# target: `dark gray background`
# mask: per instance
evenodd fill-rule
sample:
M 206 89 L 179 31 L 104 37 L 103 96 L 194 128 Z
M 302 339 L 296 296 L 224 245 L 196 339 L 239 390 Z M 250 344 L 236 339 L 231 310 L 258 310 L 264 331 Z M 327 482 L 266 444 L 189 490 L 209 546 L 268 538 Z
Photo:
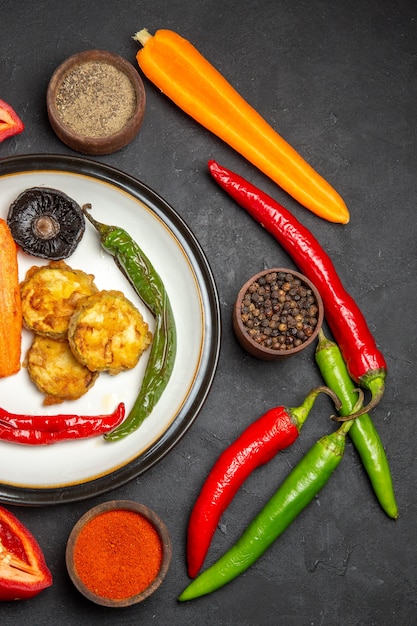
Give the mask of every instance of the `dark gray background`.
M 141 28 L 171 28 L 193 42 L 268 121 L 343 195 L 352 215 L 348 226 L 333 225 L 309 213 L 220 141 L 193 122 L 146 81 L 147 109 L 141 133 L 129 146 L 116 154 L 96 158 L 140 179 L 166 199 L 186 221 L 202 245 L 214 273 L 221 303 L 223 334 L 220 361 L 212 390 L 195 424 L 172 452 L 146 474 L 109 494 L 78 503 L 36 508 L 10 507 L 39 539 L 54 577 L 54 586 L 29 602 L 4 603 L 0 608 L 2 625 L 147 624 L 195 625 L 372 626 L 408 625 L 416 622 L 416 413 L 415 373 L 416 325 L 416 272 L 415 219 L 417 148 L 416 126 L 417 6 L 414 0 L 367 0 L 338 3 L 327 0 L 151 0 L 102 0 L 98 2 L 47 0 L 33 4 L 0 0 L 0 97 L 14 105 L 27 126 L 23 134 L 0 144 L 0 157 L 34 153 L 75 154 L 55 137 L 48 123 L 45 104 L 46 86 L 55 68 L 72 53 L 96 47 L 118 53 L 134 64 L 137 46 L 130 37 Z M 231 333 L 231 309 L 240 284 L 264 266 L 294 266 L 275 241 L 218 189 L 206 172 L 209 157 L 242 174 L 283 203 L 315 234 L 332 258 L 348 290 L 357 299 L 388 362 L 389 374 L 385 397 L 373 415 L 390 459 L 400 510 L 398 522 L 390 521 L 378 507 L 356 453 L 348 443 L 345 459 L 327 487 L 260 561 L 227 587 L 198 601 L 179 605 L 175 598 L 188 582 L 185 563 L 185 534 L 188 516 L 203 480 L 218 455 L 251 421 L 273 405 L 298 406 L 307 391 L 321 380 L 310 352 L 287 362 L 268 365 L 243 354 Z M 71 585 L 63 563 L 66 540 L 74 523 L 90 506 L 112 498 L 129 498 L 148 504 L 165 519 L 173 539 L 173 561 L 167 579 L 157 593 L 141 605 L 116 612 L 90 604 Z M 333 428 L 328 420 L 331 407 L 326 398 L 319 400 L 297 443 L 249 478 L 222 519 L 221 529 L 216 533 L 207 562 L 221 555 L 237 538 L 244 527 L 275 490 L 284 476 L 316 439 Z

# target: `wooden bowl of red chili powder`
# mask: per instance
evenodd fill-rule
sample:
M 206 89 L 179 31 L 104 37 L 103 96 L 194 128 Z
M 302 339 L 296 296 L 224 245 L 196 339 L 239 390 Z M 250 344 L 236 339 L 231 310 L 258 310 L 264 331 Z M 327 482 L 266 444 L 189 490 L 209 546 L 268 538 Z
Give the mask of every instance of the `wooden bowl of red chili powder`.
M 162 582 L 167 573 L 171 561 L 172 553 L 171 541 L 166 525 L 153 511 L 143 504 L 125 500 L 117 500 L 103 503 L 88 511 L 75 525 L 69 537 L 66 550 L 66 563 L 69 574 L 76 588 L 86 597 L 97 604 L 109 607 L 125 607 L 141 602 L 155 592 Z

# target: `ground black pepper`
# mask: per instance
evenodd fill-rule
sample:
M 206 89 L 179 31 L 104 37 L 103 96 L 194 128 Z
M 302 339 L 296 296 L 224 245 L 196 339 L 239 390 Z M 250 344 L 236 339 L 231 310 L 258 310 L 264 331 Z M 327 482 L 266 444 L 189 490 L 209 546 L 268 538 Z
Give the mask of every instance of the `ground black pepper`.
M 312 335 L 318 322 L 318 305 L 313 291 L 298 278 L 289 273 L 279 272 L 269 272 L 250 285 L 243 298 L 241 306 L 241 318 L 246 331 L 252 339 L 264 347 L 274 350 L 289 350 L 302 344 Z
M 108 63 L 99 61 L 89 61 L 75 67 L 67 73 L 57 91 L 56 100 L 56 108 L 63 123 L 77 134 L 87 137 L 96 138 L 108 137 L 120 131 L 134 115 L 136 104 L 136 97 L 134 88 L 128 76 L 122 71 Z

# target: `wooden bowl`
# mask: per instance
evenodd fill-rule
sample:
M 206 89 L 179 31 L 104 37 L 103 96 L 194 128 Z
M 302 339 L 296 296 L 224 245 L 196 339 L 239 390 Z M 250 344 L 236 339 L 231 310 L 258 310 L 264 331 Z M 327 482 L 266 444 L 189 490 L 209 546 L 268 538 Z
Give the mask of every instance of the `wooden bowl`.
M 125 59 L 113 53 L 100 50 L 89 50 L 72 55 L 54 71 L 48 86 L 46 98 L 48 116 L 53 129 L 61 141 L 73 149 L 83 154 L 96 155 L 110 154 L 126 146 L 138 133 L 144 117 L 146 99 L 145 88 L 137 70 Z
M 103 503 L 93 508 L 81 517 L 71 532 L 66 546 L 66 564 L 69 575 L 77 590 L 91 601 L 97 604 L 109 607 L 124 607 L 140 603 L 156 591 L 161 584 L 166 575 L 170 565 L 172 554 L 171 540 L 167 528 L 162 520 L 150 509 L 146 506 L 129 500 L 116 500 Z M 98 593 L 98 586 L 94 591 L 86 582 L 84 567 L 90 565 L 96 570 L 100 568 L 108 572 L 112 581 L 119 579 L 118 587 L 125 589 L 123 577 L 130 582 L 137 579 L 141 576 L 141 570 L 146 568 L 147 563 L 142 548 L 135 554 L 133 541 L 130 547 L 130 553 L 126 555 L 126 565 L 130 567 L 117 568 L 118 556 L 121 552 L 112 553 L 112 558 L 106 558 L 103 564 L 104 557 L 110 550 L 117 550 L 114 546 L 115 542 L 100 544 L 100 549 L 90 556 L 82 550 L 82 542 L 89 541 L 89 536 L 79 536 L 90 526 L 90 533 L 97 532 L 92 525 L 100 515 L 125 511 L 132 513 L 138 517 L 137 522 L 152 529 L 154 537 L 153 542 L 159 538 L 158 554 L 160 559 L 160 565 L 149 584 L 142 591 L 123 597 L 115 597 L 114 593 L 104 594 Z M 135 530 L 129 537 L 139 533 Z M 117 530 L 117 538 L 121 531 Z M 132 564 L 137 570 L 131 569 Z M 122 528 L 118 522 L 118 529 Z M 107 536 L 111 537 L 110 531 Z
M 303 275 L 293 270 L 285 268 L 272 268 L 259 272 L 246 281 L 239 292 L 233 308 L 233 328 L 237 339 L 243 349 L 253 356 L 259 359 L 269 361 L 286 359 L 306 349 L 315 339 L 322 325 L 324 317 L 324 309 L 321 297 L 315 286 Z M 258 335 L 258 340 L 254 339 L 248 331 L 248 327 L 242 317 L 242 303 L 248 290 L 261 279 L 274 274 L 290 275 L 301 282 L 310 292 L 314 300 L 317 311 L 315 318 L 315 325 L 309 328 L 310 335 L 293 348 L 284 350 L 275 348 L 269 348 L 266 342 L 261 342 Z M 256 332 L 250 328 L 250 332 Z M 279 330 L 273 330 L 277 334 Z M 280 323 L 279 319 L 276 323 Z

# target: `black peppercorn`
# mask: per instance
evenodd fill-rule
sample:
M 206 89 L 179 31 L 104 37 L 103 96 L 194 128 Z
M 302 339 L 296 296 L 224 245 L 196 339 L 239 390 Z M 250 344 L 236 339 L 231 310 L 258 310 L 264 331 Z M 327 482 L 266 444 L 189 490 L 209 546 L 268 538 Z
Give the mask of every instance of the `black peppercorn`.
M 246 331 L 252 339 L 260 345 L 273 350 L 289 350 L 301 345 L 313 334 L 318 322 L 318 313 L 319 309 L 313 291 L 297 277 L 287 272 L 269 272 L 252 283 L 248 288 L 242 300 L 241 311 L 241 319 Z

